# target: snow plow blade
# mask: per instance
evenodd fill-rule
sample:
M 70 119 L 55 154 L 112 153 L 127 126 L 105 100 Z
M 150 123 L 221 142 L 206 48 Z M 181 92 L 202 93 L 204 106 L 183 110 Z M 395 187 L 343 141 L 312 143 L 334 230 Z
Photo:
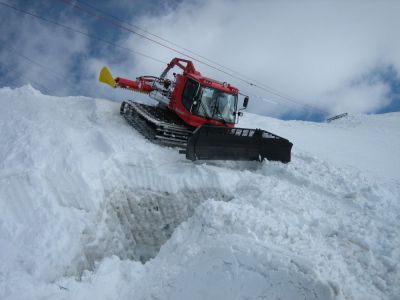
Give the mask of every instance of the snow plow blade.
M 265 159 L 287 163 L 291 161 L 291 149 L 293 144 L 286 139 L 266 131 L 258 129 L 232 128 L 209 126 L 205 125 L 197 128 L 189 139 L 185 153 L 188 160 L 237 160 L 262 161 Z

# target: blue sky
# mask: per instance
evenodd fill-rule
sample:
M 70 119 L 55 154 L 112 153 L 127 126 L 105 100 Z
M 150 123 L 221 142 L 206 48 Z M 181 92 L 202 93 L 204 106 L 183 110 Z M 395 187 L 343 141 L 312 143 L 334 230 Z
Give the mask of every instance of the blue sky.
M 400 110 L 400 41 L 394 37 L 398 36 L 400 1 L 354 1 L 246 1 L 242 0 L 198 1 L 82 1 L 64 0 L 12 1 L 0 0 L 5 3 L 123 47 L 122 49 L 20 13 L 0 4 L 0 42 L 4 45 L 0 50 L 0 86 L 16 87 L 29 83 L 46 94 L 59 95 L 80 95 L 117 100 L 142 96 L 132 96 L 128 91 L 115 91 L 97 83 L 97 74 L 103 64 L 109 66 L 115 76 L 134 78 L 140 75 L 159 75 L 165 66 L 158 61 L 167 62 L 179 54 L 121 28 L 120 24 L 105 21 L 103 13 L 116 16 L 127 23 L 123 26 L 203 61 L 204 57 L 233 70 L 262 88 L 254 87 L 195 61 L 196 67 L 204 74 L 219 80 L 230 82 L 251 97 L 249 111 L 285 119 L 298 119 L 320 121 L 328 116 L 344 112 L 355 113 L 380 113 Z M 72 2 L 84 9 L 75 9 L 67 2 Z M 137 54 L 137 52 L 153 57 L 156 61 Z M 163 38 L 175 44 L 166 43 L 153 35 Z

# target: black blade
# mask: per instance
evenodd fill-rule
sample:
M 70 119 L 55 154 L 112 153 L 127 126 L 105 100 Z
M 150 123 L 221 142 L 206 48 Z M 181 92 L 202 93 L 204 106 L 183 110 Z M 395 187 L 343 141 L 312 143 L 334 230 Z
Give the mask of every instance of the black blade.
M 261 161 L 265 158 L 269 160 L 278 161 L 285 163 L 290 163 L 292 143 L 285 139 L 269 132 L 259 129 L 232 128 L 209 126 L 204 125 L 196 129 L 193 134 L 189 139 L 186 151 L 186 158 L 192 160 L 250 160 Z

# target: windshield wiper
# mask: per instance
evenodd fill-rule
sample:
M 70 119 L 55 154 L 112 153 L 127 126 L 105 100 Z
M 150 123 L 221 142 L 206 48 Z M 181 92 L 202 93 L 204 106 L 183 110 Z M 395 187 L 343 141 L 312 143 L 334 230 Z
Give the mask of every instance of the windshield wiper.
M 227 124 L 224 118 L 223 117 L 221 112 L 219 111 L 218 104 L 219 101 L 216 101 L 216 104 L 214 108 L 213 115 L 214 117 L 214 114 L 218 114 L 216 115 L 220 117 L 220 119 L 219 120 L 223 122 L 225 126 L 226 124 L 227 126 Z
M 200 105 L 204 112 L 205 116 L 206 119 L 210 119 L 213 117 L 210 117 L 210 116 L 207 111 L 207 110 L 204 105 L 202 100 L 203 90 L 204 89 L 201 89 L 201 93 L 199 95 L 197 99 L 201 99 L 197 101 L 201 102 L 200 103 Z

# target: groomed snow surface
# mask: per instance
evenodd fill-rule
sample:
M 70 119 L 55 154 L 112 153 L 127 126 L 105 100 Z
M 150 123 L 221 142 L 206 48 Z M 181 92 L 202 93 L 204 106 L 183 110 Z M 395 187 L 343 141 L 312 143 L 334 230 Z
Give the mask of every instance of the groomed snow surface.
M 189 162 L 173 148 L 163 148 L 144 139 L 119 116 L 119 104 L 105 100 L 80 97 L 59 98 L 43 95 L 29 86 L 16 89 L 0 88 L 0 299 L 400 299 L 400 113 L 350 116 L 329 124 L 279 120 L 248 114 L 241 120 L 240 127 L 259 127 L 290 139 L 294 144 L 291 163 L 285 165 L 277 162 Z

